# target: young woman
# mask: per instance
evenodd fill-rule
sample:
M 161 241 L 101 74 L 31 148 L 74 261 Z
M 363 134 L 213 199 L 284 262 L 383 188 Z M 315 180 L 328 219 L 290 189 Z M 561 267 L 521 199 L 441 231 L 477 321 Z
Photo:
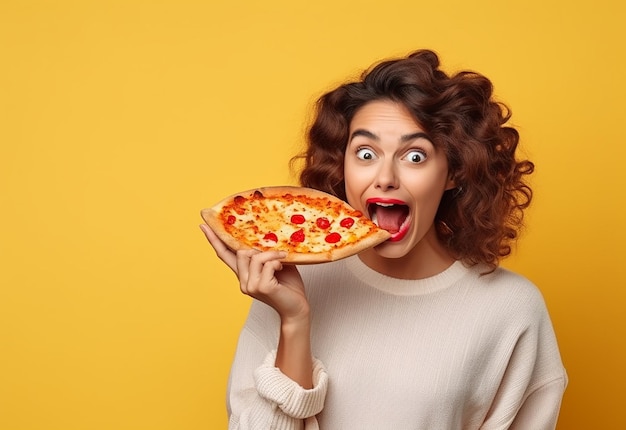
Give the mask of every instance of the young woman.
M 551 322 L 539 290 L 525 278 L 499 267 L 500 258 L 507 256 L 522 224 L 522 212 L 531 201 L 531 190 L 523 178 L 535 168 L 529 160 L 517 160 L 518 132 L 505 124 L 511 115 L 506 107 L 492 99 L 492 82 L 478 73 L 462 72 L 449 76 L 440 70 L 437 55 L 424 49 L 401 59 L 382 62 L 364 73 L 361 80 L 343 85 L 320 97 L 314 122 L 309 131 L 300 184 L 339 196 L 393 234 L 389 240 L 354 257 L 327 264 L 297 267 L 279 263 L 284 253 L 249 251 L 232 253 L 205 224 L 201 227 L 217 254 L 239 277 L 241 291 L 255 298 L 239 342 L 230 377 L 228 399 L 231 429 L 395 429 L 526 429 L 533 430 L 554 429 L 567 381 Z

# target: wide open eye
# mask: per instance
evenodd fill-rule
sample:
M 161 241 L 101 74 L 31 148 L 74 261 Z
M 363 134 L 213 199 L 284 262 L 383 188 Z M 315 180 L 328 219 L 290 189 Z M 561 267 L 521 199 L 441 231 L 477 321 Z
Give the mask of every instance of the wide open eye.
M 406 154 L 404 158 L 408 161 L 412 163 L 418 164 L 424 162 L 427 158 L 425 153 L 423 151 L 419 150 L 411 150 Z
M 368 148 L 358 148 L 356 154 L 357 158 L 358 158 L 362 160 L 372 160 L 376 158 L 376 154 L 370 149 Z

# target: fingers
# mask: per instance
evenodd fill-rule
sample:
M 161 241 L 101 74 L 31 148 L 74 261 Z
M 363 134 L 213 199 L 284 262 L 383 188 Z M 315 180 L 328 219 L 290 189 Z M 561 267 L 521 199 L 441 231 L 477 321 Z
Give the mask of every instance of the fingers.
M 282 270 L 282 264 L 279 259 L 286 257 L 286 253 L 274 251 L 262 252 L 254 250 L 237 251 L 237 271 L 240 282 L 240 288 L 243 293 L 254 297 L 260 294 L 264 295 L 270 293 L 272 289 L 276 288 L 279 284 L 275 276 L 275 272 Z
M 283 251 L 269 251 L 263 252 L 253 249 L 241 250 L 234 252 L 230 249 L 225 244 L 207 224 L 201 224 L 200 228 L 214 249 L 218 257 L 228 265 L 238 277 L 240 284 L 240 288 L 243 293 L 256 298 L 269 295 L 279 286 L 279 282 L 276 276 L 276 272 L 283 270 L 283 265 L 280 260 L 286 257 L 287 253 Z

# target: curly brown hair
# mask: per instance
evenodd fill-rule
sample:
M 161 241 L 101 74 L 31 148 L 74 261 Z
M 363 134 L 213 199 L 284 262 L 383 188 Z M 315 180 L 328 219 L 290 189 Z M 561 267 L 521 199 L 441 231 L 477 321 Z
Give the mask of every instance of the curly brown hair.
M 520 136 L 514 127 L 505 125 L 511 117 L 511 110 L 502 103 L 493 100 L 493 84 L 485 76 L 471 71 L 463 71 L 450 75 L 441 70 L 438 56 L 430 50 L 419 50 L 403 58 L 380 62 L 364 72 L 360 80 L 344 84 L 320 97 L 317 102 L 314 120 L 308 131 L 308 146 L 304 153 L 293 158 L 292 162 L 302 159 L 305 163 L 299 177 L 301 185 L 322 190 L 346 200 L 343 172 L 344 156 L 347 144 L 350 123 L 356 111 L 367 103 L 376 100 L 388 100 L 403 104 L 428 135 L 436 148 L 444 151 L 448 160 L 450 175 L 457 187 L 444 193 L 435 220 L 439 237 L 455 257 L 470 265 L 484 263 L 494 270 L 501 258 L 510 254 L 512 246 L 522 226 L 523 212 L 531 202 L 533 192 L 523 176 L 533 173 L 534 165 L 530 160 L 518 160 L 515 155 Z

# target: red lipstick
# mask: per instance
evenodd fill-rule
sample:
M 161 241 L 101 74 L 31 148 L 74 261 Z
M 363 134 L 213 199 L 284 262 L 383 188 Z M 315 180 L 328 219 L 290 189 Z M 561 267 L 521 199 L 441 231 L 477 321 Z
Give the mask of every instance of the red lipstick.
M 397 199 L 387 198 L 378 197 L 374 197 L 366 200 L 367 205 L 368 204 L 374 204 L 379 203 L 388 204 L 405 205 L 407 204 L 403 201 Z

